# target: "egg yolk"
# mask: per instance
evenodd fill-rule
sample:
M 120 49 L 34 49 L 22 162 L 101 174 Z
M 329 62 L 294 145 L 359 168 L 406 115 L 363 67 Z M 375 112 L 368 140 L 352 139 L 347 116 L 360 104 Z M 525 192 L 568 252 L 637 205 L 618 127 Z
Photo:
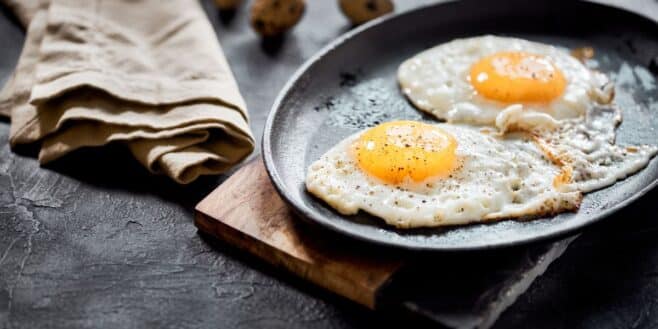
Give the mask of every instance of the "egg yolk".
M 543 56 L 524 52 L 500 52 L 483 58 L 471 66 L 470 73 L 470 82 L 478 93 L 489 99 L 507 103 L 528 102 L 549 102 L 561 95 L 566 87 L 566 79 L 560 70 L 547 58 Z
M 386 182 L 394 184 L 400 184 L 410 179 L 414 182 L 421 182 L 429 178 L 447 176 L 456 166 L 458 162 L 456 154 L 457 142 L 453 136 L 440 128 L 427 124 L 411 121 L 395 121 L 381 124 L 364 132 L 352 146 L 357 162 L 361 170 Z

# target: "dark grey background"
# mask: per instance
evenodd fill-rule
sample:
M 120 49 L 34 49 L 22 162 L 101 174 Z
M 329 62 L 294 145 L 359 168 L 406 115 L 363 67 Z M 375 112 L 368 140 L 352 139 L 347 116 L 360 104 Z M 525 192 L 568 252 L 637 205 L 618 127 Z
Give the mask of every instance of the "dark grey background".
M 406 317 L 372 312 L 275 270 L 223 244 L 200 238 L 192 222 L 193 205 L 226 177 L 208 177 L 186 187 L 178 186 L 161 177 L 153 177 L 131 160 L 129 154 L 117 146 L 101 151 L 83 150 L 46 168 L 40 168 L 29 149 L 17 156 L 7 146 L 8 123 L 0 123 L 0 328 L 132 328 L 153 327 L 176 328 L 352 328 L 425 324 Z M 658 326 L 658 228 L 655 224 L 658 193 L 654 191 L 625 211 L 596 227 L 579 240 L 500 319 L 497 328 L 653 328 Z M 316 51 L 348 28 L 334 1 L 311 0 L 304 19 L 280 46 L 262 44 L 247 25 L 246 8 L 242 8 L 231 21 L 222 23 L 209 1 L 205 4 L 250 109 L 254 133 L 259 139 L 266 114 L 280 88 L 296 68 Z M 0 20 L 0 77 L 4 80 L 12 71 L 21 48 L 24 34 L 5 10 Z M 658 5 L 654 0 L 620 1 L 615 1 L 630 6 L 658 18 Z M 398 11 L 431 1 L 397 1 Z

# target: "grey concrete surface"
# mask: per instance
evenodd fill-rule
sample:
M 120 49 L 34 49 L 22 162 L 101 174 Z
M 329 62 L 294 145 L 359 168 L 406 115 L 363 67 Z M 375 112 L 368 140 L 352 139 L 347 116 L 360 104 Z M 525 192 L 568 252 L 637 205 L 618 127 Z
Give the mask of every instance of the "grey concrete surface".
M 7 144 L 9 124 L 0 121 L 0 328 L 331 328 L 424 327 L 430 324 L 403 315 L 372 312 L 277 271 L 223 244 L 200 237 L 192 222 L 193 206 L 227 176 L 209 177 L 182 188 L 164 178 L 151 176 L 140 166 L 130 161 L 116 161 L 117 157 L 130 158 L 120 147 L 111 147 L 101 152 L 85 149 L 42 169 L 33 157 L 34 150 L 24 149 L 18 154 L 11 152 Z M 658 242 L 654 229 L 656 193 L 652 193 L 634 206 L 633 216 L 621 214 L 615 221 L 625 221 L 628 225 L 606 224 L 576 242 L 498 322 L 497 328 L 654 328 L 658 326 Z M 259 140 L 268 110 L 280 88 L 299 65 L 325 44 L 348 29 L 347 21 L 340 15 L 335 1 L 310 1 L 304 20 L 279 46 L 263 45 L 247 25 L 247 8 L 240 9 L 232 19 L 221 18 L 208 0 L 205 4 L 251 112 L 251 126 Z M 4 81 L 13 69 L 23 40 L 22 31 L 4 10 L 0 20 L 0 78 Z M 431 1 L 396 1 L 399 11 Z M 650 0 L 626 1 L 641 10 L 657 3 Z M 655 9 L 644 14 L 655 15 Z

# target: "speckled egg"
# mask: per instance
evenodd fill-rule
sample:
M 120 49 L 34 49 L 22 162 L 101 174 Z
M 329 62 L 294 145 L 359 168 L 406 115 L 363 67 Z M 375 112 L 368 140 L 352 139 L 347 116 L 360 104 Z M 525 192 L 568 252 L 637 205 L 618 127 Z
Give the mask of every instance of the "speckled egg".
M 349 19 L 354 24 L 361 24 L 368 21 L 391 12 L 395 9 L 392 1 L 388 0 L 340 0 L 339 4 L 342 11 Z
M 305 10 L 305 2 L 302 0 L 255 0 L 252 5 L 250 21 L 254 30 L 264 37 L 272 37 L 280 35 L 286 32 L 299 22 Z

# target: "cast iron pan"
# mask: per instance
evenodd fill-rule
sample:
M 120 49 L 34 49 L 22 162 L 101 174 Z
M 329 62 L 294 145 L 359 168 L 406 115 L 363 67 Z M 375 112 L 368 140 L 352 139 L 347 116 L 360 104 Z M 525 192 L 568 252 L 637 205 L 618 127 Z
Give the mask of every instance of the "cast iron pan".
M 579 211 L 531 221 L 507 221 L 451 228 L 399 230 L 386 226 L 378 219 L 363 213 L 353 216 L 342 216 L 306 192 L 303 183 L 307 166 L 345 137 L 357 131 L 384 121 L 403 119 L 435 121 L 414 108 L 399 91 L 396 79 L 396 69 L 403 60 L 427 48 L 456 38 L 490 34 L 519 37 L 565 47 L 593 46 L 600 69 L 616 80 L 616 102 L 623 110 L 624 120 L 618 131 L 617 143 L 658 144 L 658 91 L 655 78 L 658 53 L 658 25 L 655 21 L 618 9 L 588 2 L 545 0 L 516 0 L 506 1 L 464 0 L 432 5 L 372 22 L 348 33 L 326 47 L 304 65 L 285 86 L 273 106 L 265 127 L 263 141 L 263 155 L 266 167 L 275 186 L 281 195 L 302 217 L 335 231 L 362 240 L 409 249 L 451 251 L 485 249 L 516 245 L 572 234 L 626 206 L 658 184 L 658 159 L 654 158 L 644 170 L 610 187 L 587 195 Z M 615 218 L 631 225 L 633 218 Z

